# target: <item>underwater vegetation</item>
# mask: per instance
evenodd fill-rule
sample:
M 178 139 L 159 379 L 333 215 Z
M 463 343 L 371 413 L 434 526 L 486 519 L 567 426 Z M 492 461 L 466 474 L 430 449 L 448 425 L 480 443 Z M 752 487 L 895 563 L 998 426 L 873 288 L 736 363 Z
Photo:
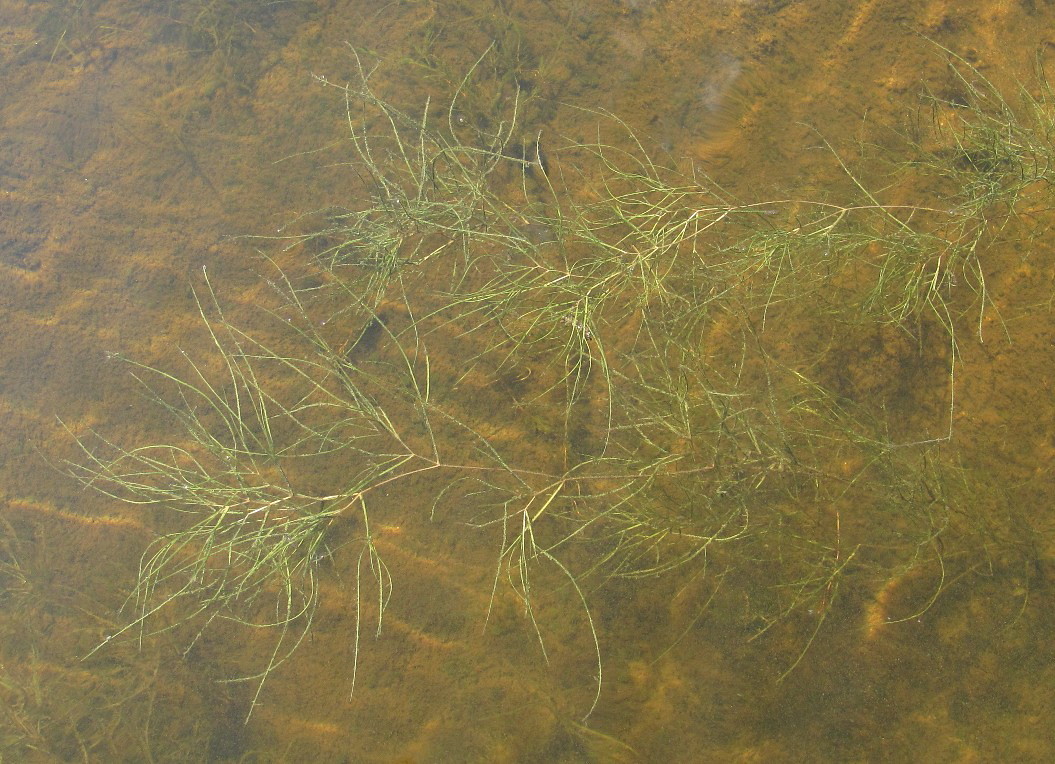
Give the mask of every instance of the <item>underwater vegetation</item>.
M 735 199 L 700 171 L 660 164 L 619 117 L 597 111 L 594 140 L 555 139 L 521 124 L 526 93 L 489 63 L 490 51 L 454 86 L 447 102 L 399 109 L 376 91 L 374 71 L 355 54 L 358 76 L 350 86 L 318 80 L 343 98 L 360 197 L 302 219 L 267 260 L 269 302 L 250 326 L 227 318 L 221 285 L 203 272 L 196 295 L 209 346 L 186 350 L 182 369 L 154 368 L 125 359 L 152 398 L 177 426 L 169 442 L 124 444 L 92 432 L 73 432 L 83 452 L 67 469 L 86 485 L 124 501 L 163 508 L 170 520 L 143 554 L 128 623 L 114 636 L 174 630 L 191 643 L 218 621 L 268 632 L 273 645 L 255 674 L 256 694 L 309 634 L 319 602 L 321 566 L 337 563 L 354 572 L 358 622 L 380 631 L 394 585 L 375 538 L 377 505 L 464 523 L 493 545 L 494 598 L 513 592 L 544 653 L 549 648 L 536 620 L 534 581 L 554 582 L 583 614 L 597 652 L 596 691 L 585 718 L 601 698 L 604 664 L 590 612 L 591 593 L 611 579 L 711 573 L 756 582 L 749 606 L 757 635 L 805 611 L 815 616 L 787 670 L 798 664 L 846 585 L 880 593 L 920 568 L 939 571 L 916 611 L 931 607 L 950 577 L 972 571 L 979 542 L 993 556 L 1028 553 L 1029 541 L 991 525 L 955 452 L 956 373 L 963 331 L 990 310 L 984 256 L 1006 236 L 1020 236 L 1033 209 L 1050 203 L 1052 103 L 1044 78 L 1011 104 L 970 64 L 946 51 L 957 93 L 923 95 L 935 128 L 906 149 L 892 176 L 867 177 L 829 145 L 829 155 L 844 175 L 845 198 Z

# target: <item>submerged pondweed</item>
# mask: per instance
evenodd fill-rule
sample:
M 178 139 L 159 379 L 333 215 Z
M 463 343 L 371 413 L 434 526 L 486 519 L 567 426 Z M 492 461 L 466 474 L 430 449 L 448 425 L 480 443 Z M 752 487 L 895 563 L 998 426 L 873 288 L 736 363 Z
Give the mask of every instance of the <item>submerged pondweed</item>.
M 987 218 L 990 197 L 964 182 L 965 201 L 904 204 L 895 185 L 878 190 L 831 151 L 848 178 L 848 199 L 737 200 L 704 175 L 657 163 L 625 123 L 599 111 L 594 141 L 555 139 L 521 127 L 517 83 L 482 65 L 490 50 L 455 87 L 447 105 L 403 112 L 378 95 L 360 58 L 356 84 L 334 87 L 343 95 L 362 196 L 345 206 L 299 222 L 308 233 L 287 239 L 269 262 L 270 303 L 251 330 L 228 319 L 207 273 L 197 292 L 211 347 L 188 351 L 182 371 L 131 365 L 157 401 L 183 429 L 168 443 L 127 445 L 76 432 L 85 456 L 69 470 L 87 485 L 127 501 L 161 506 L 181 514 L 143 555 L 129 633 L 176 629 L 193 641 L 218 618 L 274 633 L 273 648 L 256 674 L 257 692 L 309 631 L 320 595 L 319 566 L 332 563 L 356 576 L 357 613 L 380 626 L 394 585 L 376 544 L 374 509 L 384 494 L 386 509 L 457 520 L 483 530 L 480 541 L 495 541 L 493 601 L 511 588 L 546 651 L 534 604 L 541 575 L 580 608 L 597 653 L 594 699 L 581 712 L 589 717 L 603 688 L 601 652 L 590 610 L 591 592 L 609 579 L 664 576 L 694 565 L 757 584 L 748 608 L 755 633 L 764 633 L 796 612 L 813 613 L 793 669 L 847 582 L 880 593 L 920 565 L 938 565 L 944 574 L 920 602 L 923 609 L 942 591 L 946 566 L 983 531 L 946 482 L 949 472 L 962 476 L 952 447 L 957 329 L 964 315 L 986 304 L 981 253 L 998 232 Z M 924 167 L 955 184 L 981 161 L 965 139 L 976 130 L 966 113 L 953 156 L 933 152 Z M 985 131 L 993 95 L 978 85 L 966 104 Z M 1029 121 L 1019 127 L 1042 144 L 1049 137 Z M 988 161 L 984 175 L 1020 166 Z

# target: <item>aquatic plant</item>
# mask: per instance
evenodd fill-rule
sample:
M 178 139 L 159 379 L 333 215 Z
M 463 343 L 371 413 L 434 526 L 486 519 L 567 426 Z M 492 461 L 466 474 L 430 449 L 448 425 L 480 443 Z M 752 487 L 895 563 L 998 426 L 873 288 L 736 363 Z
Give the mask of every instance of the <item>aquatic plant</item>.
M 188 630 L 191 643 L 218 618 L 275 633 L 273 649 L 257 674 L 257 691 L 304 639 L 319 601 L 319 566 L 337 561 L 356 576 L 357 613 L 381 625 L 393 584 L 376 545 L 371 510 L 382 492 L 399 496 L 400 511 L 453 518 L 482 530 L 496 545 L 493 599 L 506 580 L 547 651 L 534 607 L 533 581 L 546 569 L 583 610 L 598 655 L 594 707 L 602 687 L 601 653 L 589 609 L 589 591 L 613 577 L 649 577 L 704 563 L 727 571 L 772 573 L 774 583 L 752 600 L 760 632 L 806 608 L 820 614 L 814 636 L 849 570 L 871 571 L 876 581 L 941 553 L 934 542 L 950 525 L 936 449 L 952 432 L 896 438 L 883 410 L 833 387 L 823 367 L 849 363 L 832 349 L 832 325 L 861 333 L 928 322 L 942 328 L 952 348 L 931 377 L 953 389 L 955 273 L 975 267 L 980 229 L 966 223 L 978 209 L 886 203 L 841 161 L 858 195 L 844 204 L 793 199 L 741 203 L 707 177 L 655 163 L 628 125 L 605 113 L 595 141 L 555 141 L 520 128 L 518 98 L 485 119 L 464 119 L 479 73 L 483 54 L 440 109 L 400 110 L 376 94 L 361 59 L 352 86 L 319 81 L 342 94 L 362 194 L 354 203 L 298 221 L 307 233 L 286 235 L 270 266 L 271 303 L 252 327 L 229 320 L 207 274 L 203 274 L 198 305 L 212 348 L 186 353 L 182 372 L 130 362 L 136 375 L 185 434 L 169 443 L 123 446 L 96 435 L 75 433 L 84 455 L 68 469 L 86 485 L 126 501 L 163 507 L 179 514 L 143 555 L 129 631 Z M 372 597 L 361 597 L 360 576 L 374 588 Z

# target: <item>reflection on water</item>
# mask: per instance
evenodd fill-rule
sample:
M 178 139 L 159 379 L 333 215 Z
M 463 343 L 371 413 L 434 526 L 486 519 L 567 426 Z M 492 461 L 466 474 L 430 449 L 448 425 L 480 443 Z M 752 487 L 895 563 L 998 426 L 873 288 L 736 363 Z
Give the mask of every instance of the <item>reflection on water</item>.
M 603 658 L 600 703 L 584 725 L 599 674 L 589 620 L 559 569 L 542 567 L 532 582 L 535 628 L 502 580 L 493 598 L 500 528 L 473 528 L 474 513 L 432 499 L 426 481 L 376 494 L 372 540 L 392 575 L 392 596 L 378 636 L 369 618 L 355 641 L 358 519 L 348 518 L 309 559 L 321 603 L 308 637 L 268 681 L 248 725 L 243 723 L 257 684 L 216 681 L 253 674 L 275 645 L 271 634 L 216 620 L 202 633 L 173 630 L 140 641 L 123 606 L 150 541 L 181 527 L 179 516 L 87 492 L 54 466 L 80 458 L 56 414 L 77 434 L 94 429 L 122 446 L 173 440 L 172 422 L 141 396 L 108 350 L 166 369 L 187 370 L 181 350 L 209 347 L 192 290 L 205 266 L 233 323 L 275 298 L 256 248 L 276 256 L 287 242 L 231 237 L 309 232 L 319 210 L 352 207 L 365 179 L 353 172 L 343 99 L 310 75 L 341 84 L 356 78 L 347 41 L 382 60 L 373 86 L 417 118 L 430 96 L 430 125 L 454 121 L 441 104 L 489 44 L 496 45 L 479 77 L 510 71 L 522 93 L 516 138 L 550 145 L 548 179 L 588 203 L 598 179 L 555 147 L 597 141 L 600 108 L 625 119 L 651 157 L 670 156 L 741 202 L 798 197 L 835 203 L 858 191 L 823 144 L 826 140 L 874 190 L 894 187 L 894 149 L 910 162 L 951 150 L 947 134 L 930 128 L 956 118 L 965 89 L 923 34 L 961 55 L 1012 99 L 1053 19 L 1047 5 L 744 2 L 339 3 L 336 7 L 195 0 L 167 9 L 99 1 L 15 4 L 2 11 L 3 136 L 0 140 L 0 267 L 4 332 L 0 594 L 0 753 L 14 760 L 611 760 L 920 758 L 1050 760 L 1053 669 L 1047 567 L 1051 554 L 1050 290 L 1055 270 L 1044 234 L 1050 214 L 1023 189 L 1024 220 L 984 258 L 985 302 L 970 299 L 971 269 L 951 273 L 937 293 L 952 303 L 956 348 L 933 319 L 861 329 L 816 320 L 839 300 L 813 292 L 773 304 L 756 329 L 767 350 L 873 418 L 894 443 L 941 438 L 952 416 L 953 438 L 924 450 L 898 449 L 880 466 L 866 448 L 818 447 L 853 501 L 818 503 L 820 477 L 793 485 L 797 502 L 748 508 L 784 520 L 745 551 L 720 553 L 660 577 L 592 581 L 584 592 Z M 472 337 L 432 348 L 436 378 L 463 374 L 461 410 L 494 420 L 493 438 L 542 463 L 597 447 L 600 406 L 574 428 L 539 413 L 529 394 L 542 372 L 525 360 L 477 378 Z M 510 171 L 500 177 L 527 216 L 541 206 L 549 220 L 524 222 L 526 241 L 555 249 L 564 240 L 542 178 Z M 770 372 L 745 360 L 734 314 L 698 319 L 708 352 L 750 380 Z M 474 118 L 503 112 L 509 89 L 466 89 L 465 143 L 483 151 L 506 125 Z M 753 230 L 816 234 L 810 207 L 790 205 Z M 378 317 L 343 342 L 358 364 L 385 345 Z M 894 491 L 863 500 L 855 476 L 883 468 Z M 805 549 L 845 577 L 818 580 L 798 564 Z M 707 498 L 717 505 L 745 479 L 731 468 Z M 968 161 L 985 180 L 1008 159 L 973 154 Z M 657 489 L 674 507 L 691 490 L 673 480 Z M 792 459 L 772 462 L 770 484 L 795 475 Z M 821 400 L 802 393 L 779 400 L 781 413 Z M 939 97 L 938 108 L 918 110 L 922 82 Z M 896 185 L 904 205 L 933 191 Z M 842 274 L 846 300 L 866 271 Z M 833 259 L 851 239 L 828 238 Z M 877 548 L 859 552 L 856 540 L 878 537 Z M 732 238 L 736 223 L 724 219 L 715 230 Z M 405 318 L 386 303 L 383 323 Z M 954 401 L 946 376 L 955 357 Z

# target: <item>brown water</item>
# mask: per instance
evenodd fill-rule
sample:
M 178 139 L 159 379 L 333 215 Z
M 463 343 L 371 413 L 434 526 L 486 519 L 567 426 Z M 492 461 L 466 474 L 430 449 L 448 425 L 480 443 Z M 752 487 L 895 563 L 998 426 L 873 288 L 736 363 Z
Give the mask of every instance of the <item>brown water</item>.
M 1029 79 L 1034 54 L 1052 55 L 1055 8 L 1048 2 L 795 2 L 788 0 L 445 2 L 134 3 L 126 1 L 6 2 L 0 8 L 0 270 L 2 353 L 0 372 L 0 755 L 13 761 L 788 761 L 831 760 L 1050 761 L 1055 755 L 1051 508 L 1055 409 L 1051 403 L 1055 258 L 1046 240 L 1009 245 L 984 263 L 991 300 L 980 340 L 970 324 L 961 332 L 953 442 L 972 486 L 992 543 L 950 560 L 944 594 L 922 613 L 937 574 L 932 566 L 857 587 L 829 612 L 797 668 L 781 680 L 816 627 L 816 614 L 803 613 L 755 640 L 746 582 L 727 582 L 710 609 L 707 600 L 720 583 L 695 569 L 656 580 L 614 582 L 590 595 L 604 662 L 601 700 L 586 728 L 578 721 L 592 701 L 597 670 L 590 632 L 565 590 L 540 601 L 550 663 L 514 603 L 501 597 L 484 630 L 494 571 L 494 540 L 452 521 L 429 521 L 427 507 L 381 506 L 378 548 L 392 571 L 395 592 L 380 635 L 362 643 L 354 696 L 351 692 L 354 559 L 337 559 L 322 573 L 321 608 L 308 641 L 270 679 L 248 724 L 243 723 L 256 685 L 216 681 L 256 669 L 270 641 L 220 624 L 192 646 L 173 638 L 118 639 L 84 658 L 126 622 L 119 609 L 135 580 L 138 559 L 164 516 L 89 493 L 53 466 L 76 453 L 57 416 L 78 432 L 90 426 L 125 445 L 163 439 L 167 427 L 108 350 L 170 368 L 202 337 L 191 289 L 205 267 L 235 313 L 263 294 L 255 242 L 233 236 L 271 234 L 304 212 L 344 202 L 355 193 L 340 97 L 311 76 L 344 82 L 355 74 L 347 42 L 386 61 L 386 96 L 411 108 L 440 84 L 422 79 L 422 60 L 456 79 L 494 39 L 520 60 L 534 99 L 523 120 L 532 130 L 589 139 L 595 117 L 557 104 L 609 109 L 635 128 L 650 152 L 690 160 L 742 198 L 838 187 L 817 132 L 846 151 L 912 122 L 921 85 L 946 83 L 945 64 L 922 34 L 971 59 L 999 86 Z M 888 394 L 873 383 L 896 354 L 861 350 L 847 359 L 840 392 L 859 399 Z M 913 431 L 943 430 L 944 388 L 927 409 L 908 412 Z

